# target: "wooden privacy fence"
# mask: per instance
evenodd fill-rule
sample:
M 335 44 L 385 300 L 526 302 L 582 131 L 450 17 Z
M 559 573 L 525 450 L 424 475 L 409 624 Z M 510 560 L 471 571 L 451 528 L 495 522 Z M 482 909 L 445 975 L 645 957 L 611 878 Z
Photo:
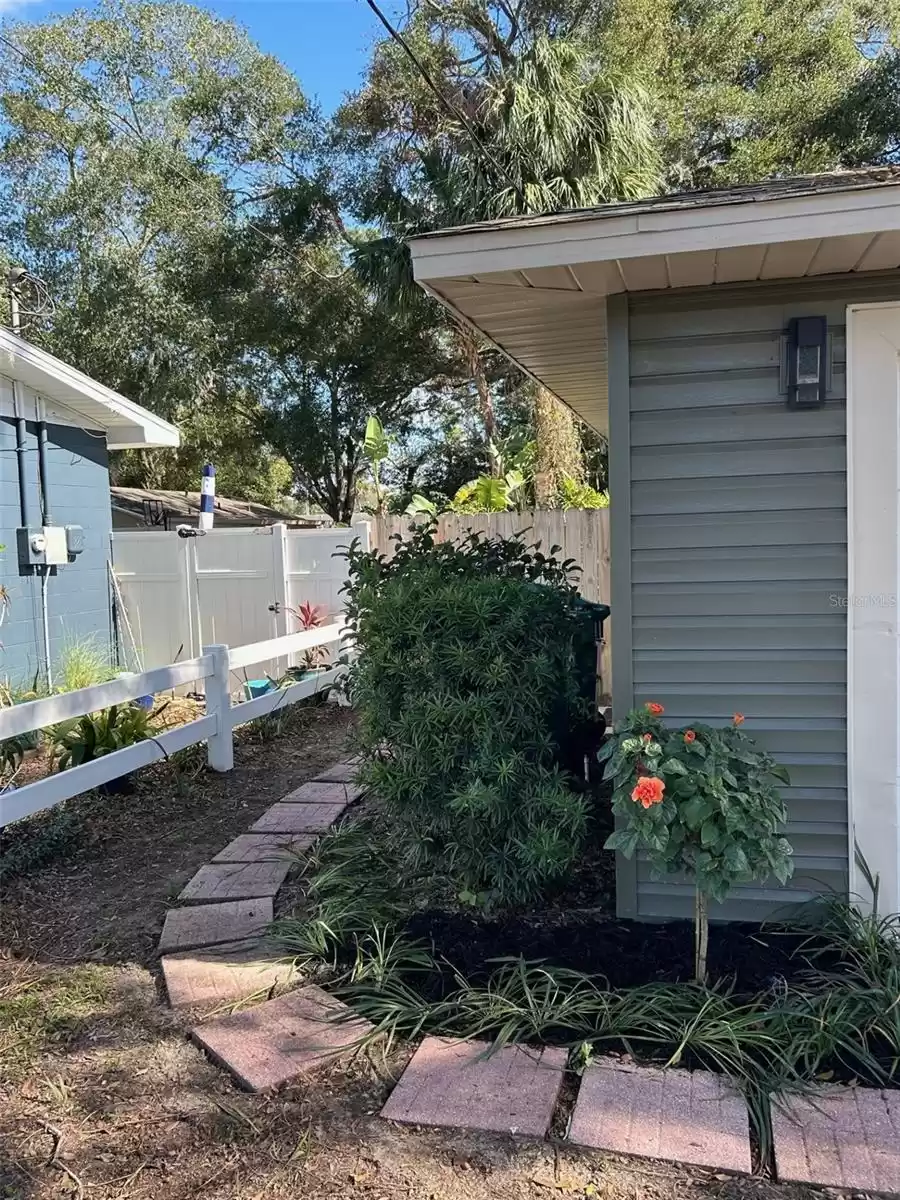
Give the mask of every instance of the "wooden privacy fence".
M 199 657 L 137 674 L 123 675 L 110 682 L 0 709 L 0 740 L 27 734 L 54 724 L 146 696 L 168 691 L 187 683 L 200 684 L 205 694 L 205 715 L 130 746 L 18 788 L 0 792 L 0 827 L 48 808 L 205 740 L 209 766 L 219 772 L 233 769 L 233 731 L 236 726 L 267 715 L 326 689 L 343 675 L 347 667 L 339 661 L 311 677 L 235 705 L 231 702 L 240 669 L 266 661 L 276 661 L 311 648 L 342 643 L 345 651 L 349 646 L 343 622 L 333 622 L 326 626 L 236 648 L 220 644 L 206 646 Z
M 439 517 L 439 535 L 446 540 L 453 540 L 472 531 L 493 535 L 508 536 L 523 532 L 528 543 L 540 541 L 545 553 L 554 545 L 562 546 L 561 558 L 573 558 L 581 568 L 580 591 L 587 600 L 610 604 L 609 508 L 604 509 L 547 510 L 469 515 L 445 513 Z M 371 519 L 371 544 L 387 555 L 391 553 L 393 533 L 406 534 L 412 522 L 409 517 L 388 516 Z M 602 667 L 603 691 L 609 694 L 611 686 L 610 642 L 612 626 L 612 620 L 605 625 L 605 643 Z

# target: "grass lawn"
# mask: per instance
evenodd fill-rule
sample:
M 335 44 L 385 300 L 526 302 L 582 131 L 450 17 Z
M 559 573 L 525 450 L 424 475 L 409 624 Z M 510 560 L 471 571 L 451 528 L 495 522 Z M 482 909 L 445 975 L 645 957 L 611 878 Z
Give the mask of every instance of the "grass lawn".
M 269 1096 L 245 1096 L 185 1038 L 186 1021 L 162 1004 L 154 951 L 165 910 L 186 880 L 233 836 L 244 831 L 269 804 L 341 756 L 351 723 L 345 709 L 294 709 L 279 737 L 265 742 L 248 729 L 237 750 L 234 773 L 210 776 L 197 756 L 177 775 L 167 766 L 142 772 L 134 795 L 85 797 L 71 805 L 65 835 L 71 842 L 58 857 L 4 881 L 0 958 L 0 1196 L 5 1200 L 43 1200 L 82 1196 L 87 1200 L 219 1198 L 223 1200 L 350 1200 L 474 1200 L 595 1196 L 612 1200 L 799 1199 L 813 1192 L 571 1150 L 560 1142 L 515 1144 L 510 1138 L 400 1128 L 381 1120 L 376 1114 L 410 1052 L 403 1047 L 386 1060 L 374 1055 Z

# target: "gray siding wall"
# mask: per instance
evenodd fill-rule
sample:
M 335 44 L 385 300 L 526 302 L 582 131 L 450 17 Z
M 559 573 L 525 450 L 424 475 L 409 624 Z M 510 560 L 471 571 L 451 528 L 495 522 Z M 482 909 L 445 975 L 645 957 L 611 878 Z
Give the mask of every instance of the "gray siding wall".
M 627 444 L 619 485 L 627 488 L 629 513 L 613 525 L 613 580 L 622 568 L 617 593 L 629 619 L 624 628 L 614 607 L 614 642 L 626 638 L 613 665 L 616 711 L 653 699 L 663 703 L 671 723 L 725 723 L 736 710 L 746 714 L 746 729 L 790 769 L 792 785 L 786 792 L 796 872 L 789 894 L 772 885 L 740 889 L 714 916 L 754 920 L 773 915 L 789 901 L 847 888 L 848 842 L 846 774 L 846 610 L 842 604 L 847 584 L 845 314 L 847 302 L 900 296 L 900 278 L 822 281 L 629 298 L 611 306 L 610 327 L 628 361 L 610 405 L 627 403 L 627 417 L 611 427 L 611 459 Z M 780 391 L 781 337 L 790 317 L 827 315 L 832 359 L 827 404 L 820 410 L 791 411 Z M 619 882 L 621 912 L 644 918 L 690 916 L 693 893 L 683 882 L 652 880 L 646 862 L 624 865 Z
M 103 435 L 61 425 L 48 425 L 48 463 L 54 524 L 81 524 L 85 533 L 85 549 L 74 563 L 54 569 L 48 582 L 48 592 L 52 656 L 57 659 L 67 643 L 90 638 L 104 654 L 111 650 L 111 622 L 106 563 L 109 557 L 111 522 L 107 449 Z M 0 556 L 0 579 L 9 592 L 10 608 L 0 633 L 0 680 L 29 685 L 44 661 L 39 576 L 19 574 L 16 547 L 16 529 L 20 523 L 14 424 L 10 418 L 0 418 L 0 543 L 6 547 Z M 33 523 L 40 524 L 36 437 L 34 424 L 29 423 L 26 457 Z

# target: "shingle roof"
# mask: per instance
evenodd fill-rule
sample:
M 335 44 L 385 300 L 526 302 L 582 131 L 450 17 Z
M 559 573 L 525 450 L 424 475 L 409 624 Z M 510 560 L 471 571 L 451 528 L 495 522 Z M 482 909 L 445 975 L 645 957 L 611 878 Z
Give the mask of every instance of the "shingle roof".
M 900 167 L 882 166 L 868 168 L 772 179 L 754 184 L 666 194 L 634 202 L 617 202 L 586 208 L 478 222 L 447 228 L 416 236 L 416 241 L 474 231 L 524 228 L 568 223 L 607 217 L 619 217 L 635 213 L 684 209 L 727 204 L 744 204 L 804 195 L 867 189 L 900 184 Z
M 170 522 L 196 519 L 200 509 L 200 493 L 153 489 L 144 489 L 114 486 L 110 488 L 112 508 L 144 521 L 150 526 L 155 524 L 165 528 L 167 516 Z M 215 523 L 221 526 L 262 526 L 282 522 L 297 527 L 314 527 L 323 523 L 325 518 L 298 517 L 256 502 L 236 500 L 216 495 L 215 504 Z

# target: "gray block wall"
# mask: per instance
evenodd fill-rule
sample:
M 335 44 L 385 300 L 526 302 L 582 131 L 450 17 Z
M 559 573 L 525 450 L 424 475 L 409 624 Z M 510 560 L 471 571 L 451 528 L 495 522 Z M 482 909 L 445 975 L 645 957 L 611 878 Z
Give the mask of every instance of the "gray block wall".
M 111 655 L 112 637 L 107 565 L 110 551 L 111 518 L 107 448 L 104 436 L 73 427 L 49 424 L 48 464 L 54 524 L 79 524 L 84 528 L 85 548 L 74 563 L 54 569 L 48 581 L 48 592 L 52 657 L 56 662 L 67 643 L 89 639 L 106 655 Z M 20 525 L 14 423 L 11 418 L 0 418 L 0 543 L 6 547 L 0 554 L 0 580 L 9 593 L 10 605 L 0 633 L 0 679 L 28 686 L 43 662 L 39 575 L 19 575 L 15 530 Z M 36 429 L 29 421 L 26 459 L 33 523 L 40 524 Z
M 745 886 L 714 917 L 759 920 L 822 892 L 847 893 L 848 829 L 846 734 L 846 590 L 847 577 L 845 312 L 847 303 L 900 297 L 900 279 L 889 277 L 786 283 L 614 298 L 610 303 L 611 482 L 614 704 L 617 714 L 652 699 L 662 703 L 672 724 L 724 723 L 738 710 L 746 716 L 745 728 L 790 769 L 792 784 L 786 793 L 796 872 L 791 888 Z M 791 316 L 827 315 L 831 356 L 828 398 L 822 410 L 790 410 L 783 392 L 782 337 Z M 654 918 L 692 915 L 692 889 L 682 881 L 652 879 L 646 861 L 620 865 L 619 905 L 622 915 Z

